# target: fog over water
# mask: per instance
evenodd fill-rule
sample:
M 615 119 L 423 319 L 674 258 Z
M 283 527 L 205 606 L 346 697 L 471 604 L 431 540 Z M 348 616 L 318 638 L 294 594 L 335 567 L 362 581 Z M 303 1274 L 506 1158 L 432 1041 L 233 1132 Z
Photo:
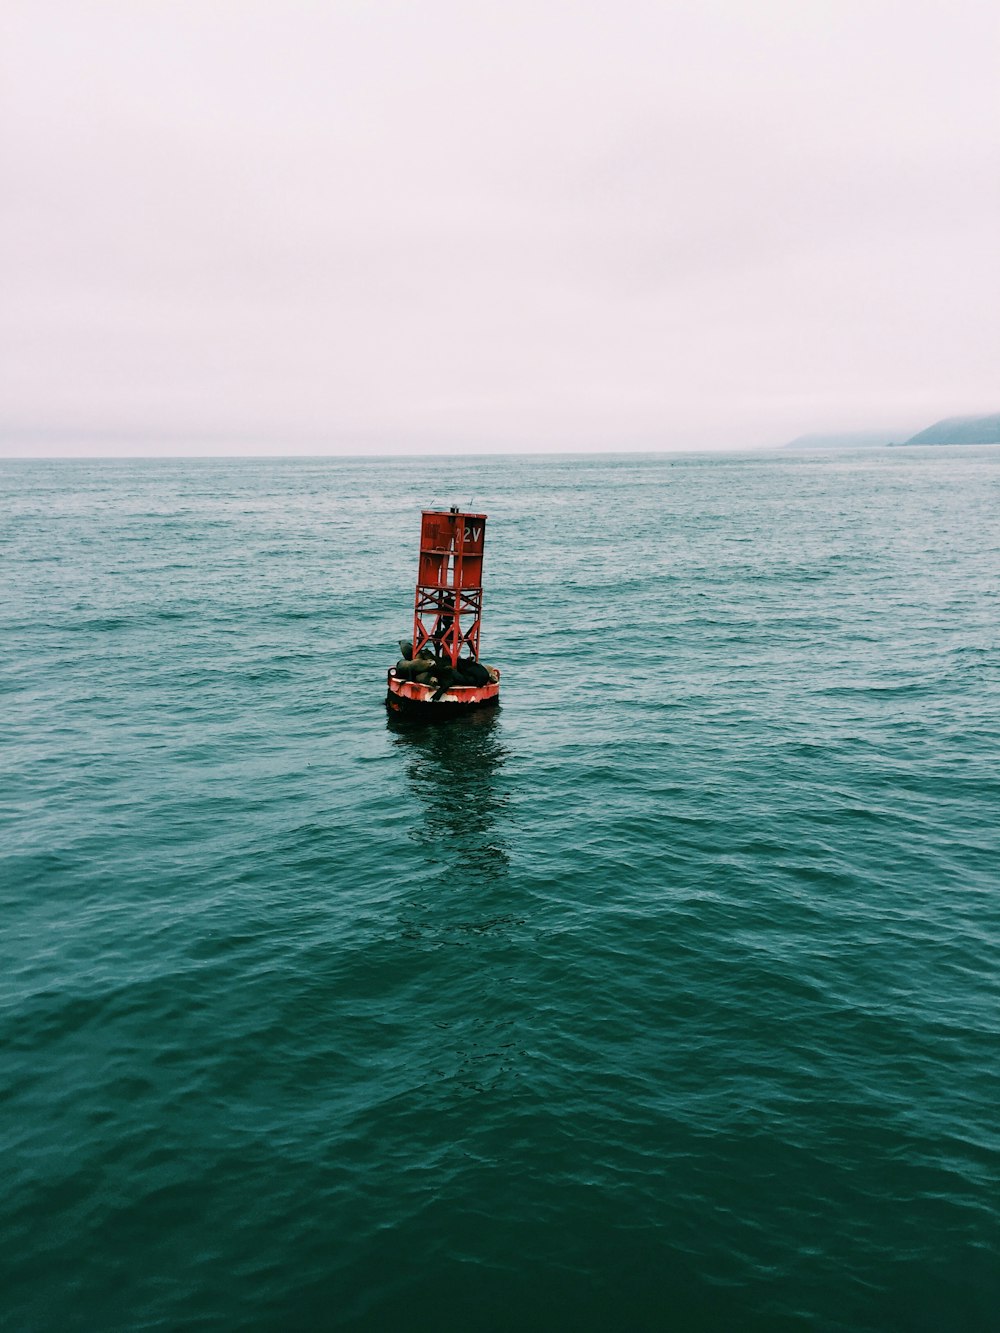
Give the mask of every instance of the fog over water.
M 1000 355 L 997 7 L 977 0 L 813 3 L 572 4 L 519 0 L 503 5 L 217 1 L 200 5 L 7 1 L 0 29 L 0 261 L 5 298 L 0 316 L 0 452 L 253 452 L 711 448 L 779 443 L 806 430 L 890 428 L 903 436 L 951 413 L 997 411 Z

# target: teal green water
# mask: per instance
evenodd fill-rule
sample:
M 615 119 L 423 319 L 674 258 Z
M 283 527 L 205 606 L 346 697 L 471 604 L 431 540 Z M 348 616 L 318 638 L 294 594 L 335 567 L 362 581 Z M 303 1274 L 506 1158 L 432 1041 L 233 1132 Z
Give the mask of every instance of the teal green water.
M 896 450 L 837 456 L 7 463 L 0 468 L 2 816 L 0 975 L 0 1321 L 12 1329 L 705 1330 L 989 1330 L 1000 1308 L 1000 449 Z M 483 658 L 503 668 L 502 710 L 432 728 L 390 722 L 383 707 L 385 672 L 409 623 L 420 507 L 472 503 L 489 514 Z

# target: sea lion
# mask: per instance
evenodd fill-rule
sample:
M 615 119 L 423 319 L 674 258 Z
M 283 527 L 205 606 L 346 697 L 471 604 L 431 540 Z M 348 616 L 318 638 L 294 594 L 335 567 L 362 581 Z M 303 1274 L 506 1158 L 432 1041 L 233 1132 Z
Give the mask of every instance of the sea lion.
M 487 668 L 476 660 L 468 660 L 460 663 L 461 673 L 464 683 L 473 686 L 482 686 L 488 684 L 490 680 L 490 674 Z
M 404 679 L 415 679 L 420 673 L 432 670 L 435 664 L 432 658 L 422 658 L 410 659 L 402 658 L 397 661 L 395 668 L 396 675 Z

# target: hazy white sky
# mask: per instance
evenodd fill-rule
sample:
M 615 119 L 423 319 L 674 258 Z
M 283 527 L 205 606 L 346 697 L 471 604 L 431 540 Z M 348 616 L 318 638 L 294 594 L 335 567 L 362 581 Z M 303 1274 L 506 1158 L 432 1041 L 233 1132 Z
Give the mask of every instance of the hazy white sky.
M 720 447 L 775 443 L 809 429 L 920 427 L 945 414 L 1000 410 L 1000 12 L 997 0 L 496 0 L 315 0 L 5 0 L 0 11 L 1 254 L 0 433 L 20 452 L 29 432 L 111 432 L 113 449 L 383 450 Z

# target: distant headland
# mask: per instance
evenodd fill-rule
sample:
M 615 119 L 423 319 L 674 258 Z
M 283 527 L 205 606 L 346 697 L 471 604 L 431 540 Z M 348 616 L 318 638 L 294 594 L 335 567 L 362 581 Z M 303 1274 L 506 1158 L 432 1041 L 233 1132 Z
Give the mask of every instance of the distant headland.
M 947 418 L 937 422 L 901 443 L 908 445 L 925 445 L 977 444 L 1000 443 L 1000 413 L 986 416 L 964 416 Z
M 893 446 L 928 445 L 967 445 L 1000 443 L 1000 413 L 983 416 L 958 416 L 943 419 L 913 435 L 902 439 L 897 437 L 905 432 L 875 431 L 856 431 L 822 434 L 818 433 L 801 435 L 781 447 L 788 450 L 857 449 Z

